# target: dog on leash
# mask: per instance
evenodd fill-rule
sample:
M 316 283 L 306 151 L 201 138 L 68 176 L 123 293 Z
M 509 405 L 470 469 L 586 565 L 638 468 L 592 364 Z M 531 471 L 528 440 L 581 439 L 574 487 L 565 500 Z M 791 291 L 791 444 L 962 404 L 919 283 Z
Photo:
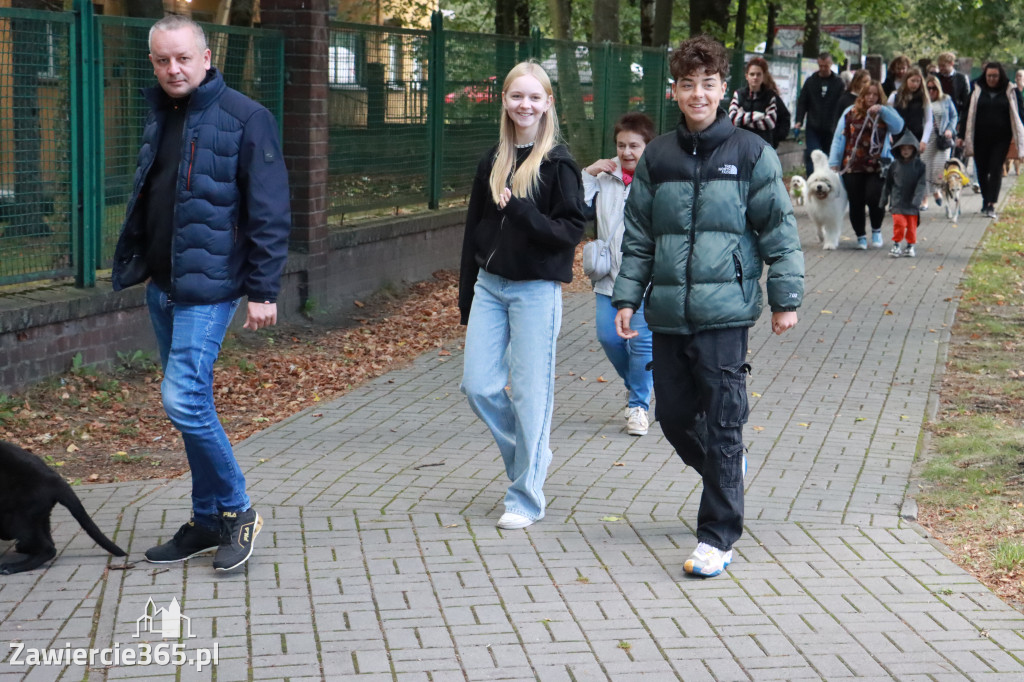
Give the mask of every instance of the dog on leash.
M 116 556 L 126 556 L 125 552 L 105 536 L 88 515 L 71 486 L 58 474 L 45 465 L 39 458 L 25 450 L 8 442 L 0 441 L 0 540 L 14 540 L 16 552 L 25 556 L 21 560 L 0 564 L 0 575 L 8 575 L 34 569 L 57 555 L 49 523 L 51 512 L 58 502 L 65 506 L 90 537 L 105 550 Z
M 948 219 L 957 222 L 961 211 L 961 190 L 970 184 L 966 168 L 962 161 L 954 157 L 946 161 L 944 165 L 942 185 L 946 215 Z
M 807 192 L 807 181 L 801 176 L 798 175 L 791 178 L 789 186 L 789 193 L 793 205 L 804 205 Z
M 807 179 L 807 213 L 817 227 L 817 234 L 823 250 L 836 250 L 838 246 L 844 216 L 848 210 L 848 200 L 845 188 L 839 175 L 829 167 L 828 158 L 822 150 L 815 150 L 812 154 L 814 172 Z

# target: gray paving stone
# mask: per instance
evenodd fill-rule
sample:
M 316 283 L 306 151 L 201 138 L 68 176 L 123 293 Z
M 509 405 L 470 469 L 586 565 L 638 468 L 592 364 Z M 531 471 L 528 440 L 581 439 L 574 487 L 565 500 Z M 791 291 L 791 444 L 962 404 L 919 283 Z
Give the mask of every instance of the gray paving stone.
M 64 513 L 54 515 L 60 557 L 48 569 L 0 582 L 0 637 L 46 648 L 66 640 L 88 646 L 130 645 L 148 598 L 163 607 L 177 597 L 197 636 L 190 648 L 217 641 L 222 657 L 215 671 L 182 671 L 181 679 L 557 680 L 1016 680 L 1024 678 L 1024 618 L 947 559 L 919 528 L 899 517 L 940 350 L 948 332 L 957 281 L 987 223 L 967 213 L 957 229 L 929 214 L 920 256 L 914 263 L 854 250 L 847 240 L 837 252 L 821 253 L 799 208 L 807 269 L 807 293 L 798 326 L 782 338 L 771 336 L 762 321 L 750 331 L 752 409 L 746 433 L 751 468 L 746 479 L 746 530 L 727 575 L 707 581 L 682 577 L 681 565 L 692 549 L 701 482 L 672 452 L 657 422 L 643 439 L 624 434 L 624 390 L 594 338 L 591 294 L 566 294 L 559 350 L 547 518 L 523 532 L 495 529 L 506 482 L 495 446 L 458 391 L 462 359 L 456 343 L 445 362 L 432 353 L 329 404 L 305 411 L 237 445 L 236 451 L 266 525 L 253 558 L 243 571 L 218 577 L 205 556 L 177 566 L 106 571 L 109 561 Z M 134 556 L 174 533 L 187 514 L 190 486 L 188 476 L 172 481 L 79 487 L 86 508 Z M 0 658 L 0 679 L 80 679 L 79 670 L 37 667 L 26 675 Z M 105 670 L 106 679 L 174 679 L 174 671 L 124 667 Z

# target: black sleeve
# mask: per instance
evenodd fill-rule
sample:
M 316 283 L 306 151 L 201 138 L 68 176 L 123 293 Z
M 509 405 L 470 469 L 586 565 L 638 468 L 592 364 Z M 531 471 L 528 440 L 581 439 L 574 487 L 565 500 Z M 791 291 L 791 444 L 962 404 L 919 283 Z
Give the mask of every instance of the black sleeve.
M 467 325 L 473 297 L 475 284 L 479 270 L 475 256 L 475 247 L 474 232 L 483 215 L 485 202 L 492 201 L 489 187 L 484 174 L 490 167 L 486 156 L 479 164 L 477 173 L 474 178 L 466 220 L 460 267 L 459 292 L 458 303 L 461 316 L 460 324 Z
M 531 240 L 554 247 L 575 247 L 582 238 L 585 221 L 582 206 L 582 186 L 580 172 L 572 162 L 557 161 L 553 170 L 553 183 L 547 216 L 531 201 L 513 196 L 505 207 L 504 212 L 512 226 L 528 233 Z

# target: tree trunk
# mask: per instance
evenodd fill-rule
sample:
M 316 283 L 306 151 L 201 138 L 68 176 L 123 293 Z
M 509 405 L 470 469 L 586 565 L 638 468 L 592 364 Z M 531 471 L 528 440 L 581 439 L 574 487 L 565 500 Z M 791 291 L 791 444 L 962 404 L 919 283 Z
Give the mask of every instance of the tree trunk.
M 670 37 L 670 31 L 672 22 L 673 6 L 672 0 L 655 0 L 655 16 L 656 18 L 652 38 L 650 45 L 659 47 L 668 45 Z
M 747 19 L 748 0 L 738 0 L 737 13 L 735 23 L 735 49 L 741 52 L 745 51 L 745 30 Z
M 730 0 L 690 0 L 690 18 L 689 25 L 691 37 L 703 33 L 716 34 L 720 37 L 726 35 L 728 29 Z
M 820 9 L 816 0 L 806 0 L 805 23 L 805 30 L 803 48 L 803 56 L 806 58 L 816 58 L 820 52 Z
M 223 74 L 225 82 L 228 86 L 239 90 L 243 89 L 243 81 L 249 49 L 250 37 L 232 34 L 228 36 L 227 47 L 224 63 Z M 255 0 L 232 0 L 228 17 L 229 25 L 241 27 L 251 27 L 253 22 Z
M 776 2 L 767 2 L 767 22 L 766 39 L 765 54 L 773 54 L 776 27 L 777 23 L 777 18 L 780 7 Z
M 529 36 L 531 28 L 529 0 L 516 0 L 516 31 L 515 35 L 523 37 Z
M 571 43 L 571 0 L 548 0 L 554 36 L 559 42 L 556 49 L 557 69 L 556 103 L 561 115 L 561 121 L 565 123 L 563 131 L 570 148 L 576 150 L 586 150 L 591 153 L 591 139 L 585 124 L 587 118 L 584 106 L 578 66 L 574 49 Z
M 656 0 L 640 0 L 640 30 L 641 44 L 647 46 L 654 44 L 654 35 L 656 23 Z
M 619 0 L 593 0 L 593 33 L 591 42 L 596 43 L 608 42 L 617 43 L 620 39 L 619 22 L 620 24 Z M 643 0 L 646 2 L 654 0 Z
M 126 12 L 129 17 L 158 19 L 164 16 L 163 0 L 127 0 L 126 5 Z
M 517 0 L 496 0 L 495 11 L 495 33 L 499 35 L 516 35 L 516 10 Z

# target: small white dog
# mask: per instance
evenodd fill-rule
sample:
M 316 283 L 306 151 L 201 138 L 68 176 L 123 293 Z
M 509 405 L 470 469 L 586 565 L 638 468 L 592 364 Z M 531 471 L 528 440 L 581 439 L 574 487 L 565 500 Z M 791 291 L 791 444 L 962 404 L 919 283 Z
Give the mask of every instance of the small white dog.
M 807 181 L 801 176 L 798 175 L 791 178 L 789 188 L 789 192 L 793 205 L 804 205 L 807 192 Z
M 817 227 L 819 240 L 824 250 L 836 250 L 838 246 L 844 216 L 848 210 L 848 200 L 844 186 L 839 175 L 829 167 L 828 158 L 821 150 L 815 150 L 812 154 L 814 171 L 807 180 L 807 213 Z

